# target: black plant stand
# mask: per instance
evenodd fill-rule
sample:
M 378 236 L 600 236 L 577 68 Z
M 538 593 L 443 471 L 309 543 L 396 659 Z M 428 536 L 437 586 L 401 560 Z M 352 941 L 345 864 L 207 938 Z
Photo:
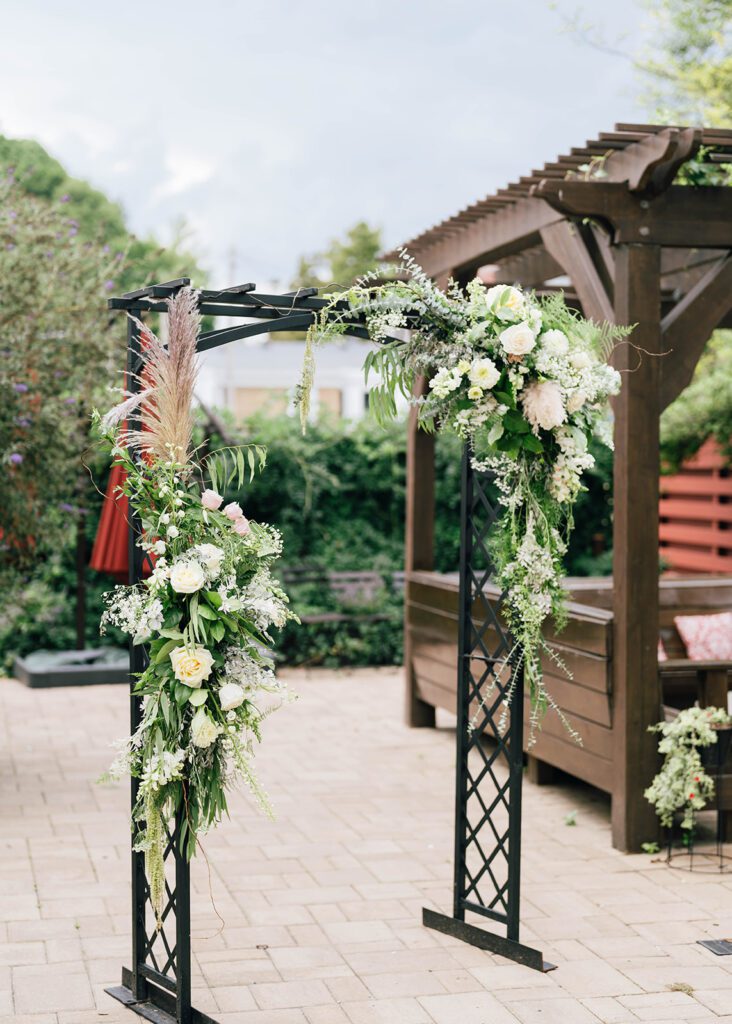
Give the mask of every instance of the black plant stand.
M 491 574 L 486 541 L 498 514 L 488 497 L 489 476 L 473 472 L 467 450 L 463 458 L 461 531 L 461 576 L 455 844 L 455 893 L 452 917 L 424 908 L 423 924 L 538 970 L 552 969 L 540 952 L 519 943 L 523 683 L 520 672 L 512 695 L 509 731 L 502 733 L 499 723 L 508 681 L 502 668 L 512 644 L 483 591 Z M 137 1014 L 157 1024 L 216 1024 L 215 1020 L 191 1006 L 190 866 L 178 849 L 179 820 L 168 833 L 165 862 L 174 881 L 167 882 L 163 929 L 156 930 L 144 869 L 144 854 L 132 852 L 132 968 L 122 970 L 122 984 L 105 990 Z M 249 283 L 218 291 L 199 291 L 199 311 L 203 316 L 246 318 L 246 322 L 200 334 L 196 348 L 200 352 L 259 334 L 307 329 L 326 304 L 313 287 L 279 295 L 257 293 L 254 284 Z M 147 312 L 168 314 L 167 299 L 191 283 L 187 278 L 150 286 L 109 300 L 109 308 L 140 316 Z M 128 389 L 133 392 L 140 386 L 135 376 L 142 367 L 139 330 L 131 320 L 128 325 Z M 129 538 L 130 584 L 142 580 L 143 554 L 137 544 L 141 523 L 131 516 Z M 348 335 L 368 339 L 369 334 L 361 317 L 342 303 L 338 312 L 348 320 Z M 465 922 L 467 910 L 506 927 L 505 938 Z M 140 647 L 130 647 L 130 685 L 145 666 L 145 651 Z M 131 693 L 131 729 L 136 730 L 141 714 L 140 698 Z M 502 757 L 508 766 L 508 779 L 501 783 L 494 770 Z M 488 631 L 495 630 L 499 639 L 492 649 Z M 488 754 L 484 738 L 495 741 L 495 749 Z M 132 805 L 137 795 L 137 780 L 132 780 Z M 476 712 L 475 729 L 468 729 Z
M 723 873 L 732 871 L 732 856 L 724 853 L 724 813 L 721 806 L 721 790 L 724 771 L 732 746 L 732 726 L 716 730 L 717 742 L 699 750 L 703 767 L 714 777 L 716 821 L 716 834 L 715 849 L 698 851 L 695 842 L 695 829 L 691 830 L 690 840 L 686 851 L 672 852 L 673 836 L 673 828 L 668 830 L 667 865 L 676 868 L 682 865 L 673 864 L 673 860 L 688 856 L 688 871 L 694 870 Z M 694 866 L 696 856 L 697 867 Z

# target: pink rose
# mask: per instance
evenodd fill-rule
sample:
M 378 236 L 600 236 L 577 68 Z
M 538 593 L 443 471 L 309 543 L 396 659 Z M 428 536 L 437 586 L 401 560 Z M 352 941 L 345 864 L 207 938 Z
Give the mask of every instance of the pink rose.
M 226 516 L 233 521 L 240 519 L 243 515 L 243 511 L 238 503 L 229 503 L 224 507 L 223 511 Z
M 249 522 L 245 517 L 241 516 L 232 523 L 232 526 L 235 532 L 240 536 L 245 536 L 250 533 L 250 526 Z
M 224 498 L 215 491 L 210 489 L 207 489 L 202 492 L 201 499 L 201 503 L 204 508 L 208 510 L 217 510 L 221 505 Z

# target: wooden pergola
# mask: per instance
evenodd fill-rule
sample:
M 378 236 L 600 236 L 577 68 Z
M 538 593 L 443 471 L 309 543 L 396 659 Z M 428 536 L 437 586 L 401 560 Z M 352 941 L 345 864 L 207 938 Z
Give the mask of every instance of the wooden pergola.
M 612 793 L 613 844 L 620 849 L 635 849 L 656 832 L 654 813 L 642 795 L 657 767 L 656 738 L 646 728 L 658 719 L 661 701 L 657 656 L 659 629 L 659 415 L 689 382 L 711 331 L 727 323 L 732 309 L 732 187 L 674 185 L 679 169 L 706 147 L 710 162 L 732 162 L 732 130 L 619 124 L 615 128 L 424 232 L 405 245 L 427 273 L 442 285 L 451 277 L 464 284 L 483 266 L 494 265 L 496 282 L 516 283 L 545 292 L 563 278 L 566 297 L 590 318 L 635 325 L 631 345 L 618 345 L 613 362 L 623 374 L 623 390 L 615 402 L 614 541 L 614 586 L 606 624 L 607 720 L 592 769 L 559 753 L 552 737 L 539 741 L 539 758 L 584 776 Z M 417 662 L 429 647 L 429 629 L 413 610 L 439 604 L 427 574 L 433 575 L 434 439 L 418 430 L 412 416 L 408 454 L 406 666 L 408 681 L 408 721 L 416 726 L 433 724 L 435 705 L 443 702 Z M 449 583 L 431 580 L 438 591 Z M 597 660 L 597 652 L 589 647 L 584 653 Z M 591 732 L 586 757 L 594 752 Z

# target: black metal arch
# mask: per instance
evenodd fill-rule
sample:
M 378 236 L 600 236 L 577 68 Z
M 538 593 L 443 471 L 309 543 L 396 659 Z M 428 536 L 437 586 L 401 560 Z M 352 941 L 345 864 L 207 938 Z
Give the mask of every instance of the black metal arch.
M 506 690 L 505 659 L 513 644 L 484 592 L 491 570 L 485 541 L 498 512 L 488 495 L 489 476 L 473 472 L 467 450 L 463 454 L 461 529 L 454 901 L 452 917 L 424 908 L 423 924 L 539 970 L 549 969 L 540 952 L 519 943 L 519 924 L 523 703 L 523 678 L 513 687 L 509 729 L 498 727 Z M 190 867 L 176 842 L 181 824 L 178 819 L 169 830 L 164 862 L 171 867 L 161 930 L 156 929 L 144 868 L 144 854 L 132 851 L 132 968 L 122 970 L 122 985 L 105 990 L 140 1016 L 157 1024 L 217 1024 L 212 1018 L 191 1006 Z M 306 330 L 328 304 L 313 287 L 282 294 L 257 293 L 254 283 L 248 283 L 217 291 L 202 289 L 197 296 L 201 315 L 243 318 L 252 321 L 200 334 L 196 349 L 203 352 L 240 339 L 281 331 Z M 109 308 L 138 316 L 145 312 L 168 313 L 167 299 L 191 282 L 184 278 L 139 289 L 108 301 Z M 134 393 L 139 387 L 137 376 L 142 363 L 140 329 L 132 318 L 128 322 L 128 389 Z M 138 517 L 132 515 L 129 532 L 129 582 L 134 585 L 142 580 L 144 555 L 136 543 L 142 530 Z M 140 724 L 141 700 L 131 692 L 135 677 L 147 666 L 144 648 L 130 646 L 131 731 Z M 370 338 L 364 319 L 343 302 L 334 307 L 348 327 L 347 334 L 366 339 Z M 465 922 L 466 912 L 474 913 L 506 927 L 505 938 Z M 132 806 L 136 801 L 138 782 L 131 780 Z

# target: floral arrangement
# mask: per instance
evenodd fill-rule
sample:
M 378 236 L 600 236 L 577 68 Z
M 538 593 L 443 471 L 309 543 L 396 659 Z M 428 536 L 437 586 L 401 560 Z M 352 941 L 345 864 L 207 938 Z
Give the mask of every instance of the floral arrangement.
M 192 418 L 191 403 L 196 375 L 195 347 L 199 328 L 196 293 L 186 288 L 169 301 L 169 339 L 167 348 L 141 323 L 144 365 L 138 381 L 140 388 L 98 422 L 116 463 L 124 467 L 126 478 L 123 489 L 142 527 L 138 542 L 153 566 L 149 577 L 135 586 L 120 586 L 108 595 L 101 630 L 112 623 L 131 636 L 133 645 L 145 645 L 149 664 L 136 680 L 134 692 L 142 698 L 140 723 L 124 745 L 110 773 L 113 778 L 128 773 L 140 781 L 132 816 L 136 850 L 144 851 L 151 901 L 159 920 L 163 902 L 166 823 L 181 811 L 180 845 L 189 859 L 195 852 L 199 838 L 227 812 L 227 791 L 239 778 L 248 785 L 264 810 L 270 814 L 269 803 L 252 766 L 253 740 L 261 740 L 261 722 L 290 695 L 274 675 L 269 630 L 295 617 L 288 609 L 286 596 L 271 576 L 270 567 L 281 551 L 280 534 L 270 526 L 247 520 L 238 503 L 225 504 L 221 493 L 234 479 L 238 487 L 265 464 L 265 451 L 257 446 L 231 450 L 197 461 L 191 449 Z M 122 421 L 136 413 L 141 429 L 125 428 Z
M 543 683 L 540 659 L 542 650 L 558 661 L 541 636 L 543 623 L 551 613 L 561 621 L 563 604 L 562 561 L 572 523 L 572 506 L 582 487 L 582 472 L 595 463 L 587 444 L 594 434 L 612 446 L 608 398 L 619 391 L 620 375 L 606 363 L 615 340 L 626 336 L 631 328 L 594 324 L 568 308 L 560 293 L 542 297 L 502 284 L 487 289 L 476 278 L 464 292 L 454 283 L 442 292 L 405 251 L 395 279 L 381 284 L 368 275 L 346 291 L 331 296 L 309 331 L 299 399 L 303 428 L 308 420 L 316 344 L 364 327 L 379 347 L 368 355 L 364 372 L 380 377 L 370 396 L 370 407 L 382 421 L 396 417 L 398 394 L 416 403 L 422 428 L 452 430 L 470 446 L 473 467 L 493 473 L 504 509 L 491 542 L 496 582 L 506 591 L 504 610 L 515 644 L 509 659 L 515 669 L 508 691 L 509 702 L 519 670 L 525 673 L 532 704 L 531 734 L 549 707 L 564 717 Z M 428 379 L 426 394 L 412 398 L 417 377 Z
M 712 707 L 703 708 L 693 707 L 683 710 L 671 721 L 664 721 L 648 728 L 661 734 L 658 749 L 664 756 L 663 766 L 644 795 L 655 808 L 662 825 L 671 829 L 676 811 L 683 811 L 682 829 L 694 829 L 696 811 L 701 811 L 714 796 L 714 781 L 705 770 L 700 750 L 718 742 L 717 733 L 719 729 L 732 727 L 732 717 L 723 709 Z

